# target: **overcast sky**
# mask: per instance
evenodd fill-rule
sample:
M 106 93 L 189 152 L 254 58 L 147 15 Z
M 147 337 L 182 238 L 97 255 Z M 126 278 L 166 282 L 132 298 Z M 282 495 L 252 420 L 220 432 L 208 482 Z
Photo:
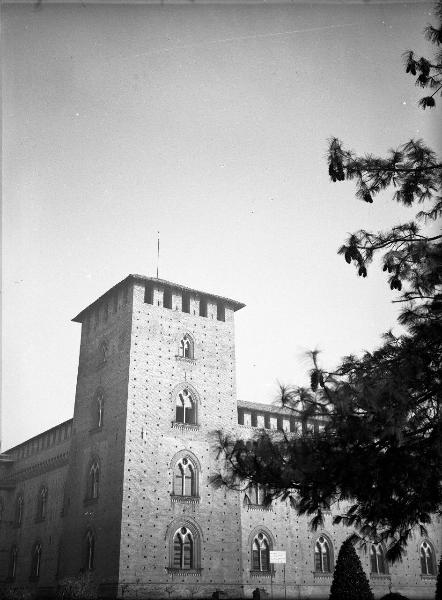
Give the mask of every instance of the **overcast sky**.
M 247 303 L 236 315 L 238 399 L 269 403 L 276 395 L 276 381 L 301 384 L 306 382 L 306 350 L 321 348 L 324 364 L 333 367 L 342 355 L 376 347 L 381 333 L 394 325 L 397 312 L 383 274 L 374 270 L 362 281 L 336 252 L 348 232 L 361 228 L 380 229 L 411 219 L 415 213 L 393 204 L 388 193 L 370 205 L 355 200 L 352 183 L 331 184 L 325 159 L 328 136 L 336 135 L 357 152 L 381 153 L 407 140 L 422 137 L 438 152 L 437 111 L 421 111 L 416 104 L 422 92 L 403 70 L 401 54 L 410 47 L 425 55 L 432 52 L 421 31 L 432 18 L 432 3 L 241 5 L 96 5 L 82 4 L 3 5 L 3 449 L 73 416 L 80 327 L 69 319 L 130 272 L 155 276 L 157 230 L 161 231 L 160 277 Z

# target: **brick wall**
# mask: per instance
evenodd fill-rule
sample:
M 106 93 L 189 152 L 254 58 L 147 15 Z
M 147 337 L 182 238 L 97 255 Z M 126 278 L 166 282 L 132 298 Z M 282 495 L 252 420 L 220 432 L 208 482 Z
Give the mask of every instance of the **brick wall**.
M 171 309 L 162 307 L 162 293 L 155 291 L 153 304 L 144 303 L 144 285 L 134 285 L 134 314 L 132 330 L 124 484 L 120 571 L 120 581 L 129 587 L 145 581 L 150 590 L 173 586 L 174 592 L 188 596 L 192 588 L 210 595 L 220 585 L 228 586 L 234 581 L 237 587 L 240 580 L 240 512 L 237 494 L 214 489 L 208 482 L 216 468 L 213 450 L 214 433 L 217 429 L 234 430 L 237 422 L 234 343 L 233 310 L 226 307 L 225 321 L 217 321 L 216 303 L 208 301 L 208 317 L 199 317 L 198 299 L 191 297 L 189 314 L 181 312 L 181 296 L 174 292 Z M 198 529 L 201 547 L 201 571 L 190 574 L 169 571 L 170 536 L 181 526 L 191 522 Z M 186 449 L 197 460 L 201 468 L 199 474 L 199 502 L 171 501 L 173 457 Z M 187 385 L 198 401 L 197 427 L 174 426 L 176 394 Z M 180 340 L 187 332 L 194 340 L 194 360 L 178 357 Z
M 128 377 L 132 307 L 130 289 L 119 287 L 103 298 L 90 309 L 83 322 L 75 404 L 70 466 L 66 486 L 66 508 L 63 520 L 63 550 L 60 571 L 63 577 L 77 575 L 85 565 L 85 534 L 90 529 L 95 537 L 95 561 L 93 574 L 97 582 L 114 585 L 118 577 L 119 549 L 121 515 Z M 97 499 L 87 497 L 88 477 L 91 463 L 96 460 L 99 465 L 99 493 Z M 103 401 L 102 427 L 97 421 L 97 406 L 99 396 Z
M 14 463 L 4 463 L 0 471 L 0 498 L 4 508 L 0 525 L 0 581 L 5 582 L 8 577 L 12 546 L 17 547 L 17 564 L 15 578 L 15 585 L 32 587 L 53 585 L 57 570 L 58 550 L 61 534 L 61 517 L 63 490 L 69 460 L 71 420 L 12 449 L 4 456 L 14 458 Z M 33 548 L 38 543 L 42 545 L 40 578 L 35 581 L 30 581 Z M 44 486 L 47 490 L 47 500 L 44 515 L 39 514 L 39 495 Z M 23 510 L 20 526 L 16 521 L 16 506 L 19 495 L 23 497 Z

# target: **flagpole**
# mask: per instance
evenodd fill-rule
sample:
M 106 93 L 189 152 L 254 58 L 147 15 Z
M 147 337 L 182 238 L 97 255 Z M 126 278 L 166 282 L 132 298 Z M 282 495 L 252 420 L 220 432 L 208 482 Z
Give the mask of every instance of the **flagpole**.
M 160 233 L 158 230 L 157 235 L 158 233 L 157 242 L 157 262 L 156 277 L 158 280 L 159 276 L 159 263 L 160 245 Z

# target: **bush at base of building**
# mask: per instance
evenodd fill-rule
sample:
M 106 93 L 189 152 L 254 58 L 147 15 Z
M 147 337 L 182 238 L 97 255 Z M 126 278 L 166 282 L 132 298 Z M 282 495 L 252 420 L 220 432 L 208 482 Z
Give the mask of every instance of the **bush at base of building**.
M 390 592 L 381 598 L 381 600 L 408 600 L 408 598 L 404 596 L 399 593 Z
M 96 587 L 89 574 L 81 574 L 77 576 L 66 578 L 60 581 L 56 596 L 57 600 L 95 600 L 98 596 Z
M 330 592 L 329 600 L 375 600 L 367 578 L 362 568 L 362 566 L 350 539 L 348 539 L 342 545 L 339 552 L 337 560 Z

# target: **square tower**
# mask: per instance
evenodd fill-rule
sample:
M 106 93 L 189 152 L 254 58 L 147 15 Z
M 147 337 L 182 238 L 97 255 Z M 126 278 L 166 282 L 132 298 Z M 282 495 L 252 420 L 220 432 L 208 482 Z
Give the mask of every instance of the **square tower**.
M 66 484 L 63 535 L 62 571 L 67 575 L 91 568 L 104 593 L 111 595 L 128 595 L 128 590 L 137 590 L 137 594 L 188 596 L 190 588 L 210 596 L 220 586 L 226 587 L 240 581 L 241 530 L 238 494 L 214 489 L 208 481 L 217 468 L 214 447 L 217 430 L 235 431 L 237 424 L 237 407 L 235 381 L 234 312 L 245 305 L 238 302 L 159 279 L 130 275 L 80 313 L 74 320 L 82 323 L 82 331 L 69 472 Z M 240 595 L 240 589 L 232 590 L 232 595 Z

